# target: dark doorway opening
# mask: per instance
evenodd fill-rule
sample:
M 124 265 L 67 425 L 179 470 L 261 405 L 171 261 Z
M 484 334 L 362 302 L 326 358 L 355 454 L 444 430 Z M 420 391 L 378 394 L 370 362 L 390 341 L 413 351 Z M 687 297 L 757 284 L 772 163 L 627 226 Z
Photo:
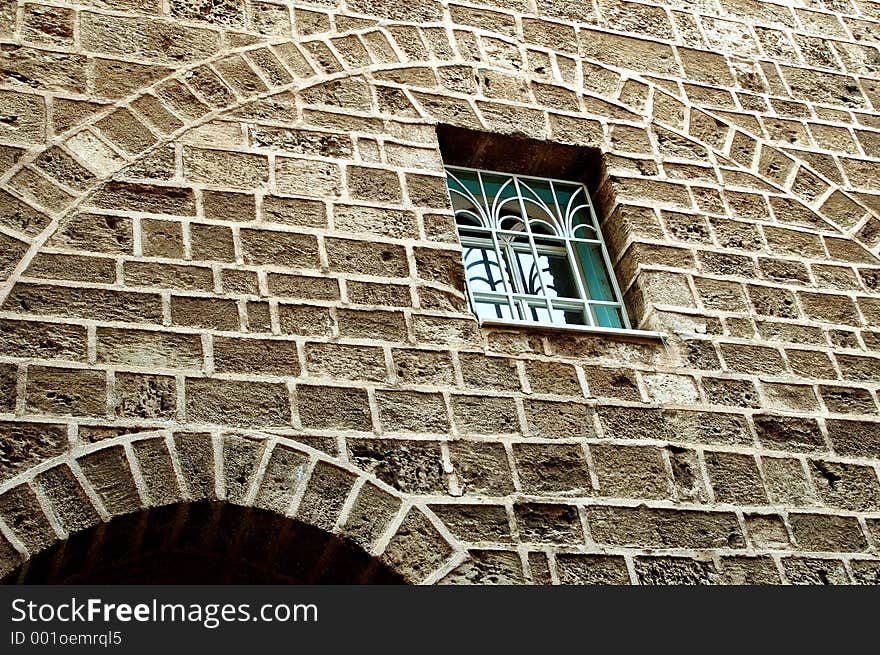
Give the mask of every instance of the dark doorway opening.
M 396 584 L 404 584 L 403 578 L 357 545 L 318 528 L 264 510 L 221 503 L 200 502 L 180 504 L 156 508 L 120 517 L 72 535 L 66 540 L 36 555 L 1 581 L 5 584 Z

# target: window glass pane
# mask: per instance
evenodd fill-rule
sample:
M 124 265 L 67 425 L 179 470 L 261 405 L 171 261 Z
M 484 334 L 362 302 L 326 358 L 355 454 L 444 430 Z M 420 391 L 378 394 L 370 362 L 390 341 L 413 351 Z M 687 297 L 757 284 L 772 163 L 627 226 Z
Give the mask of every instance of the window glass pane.
M 582 239 L 601 239 L 593 225 L 589 209 L 584 203 L 584 196 L 581 194 L 576 198 L 569 215 L 570 221 L 570 237 Z
M 574 242 L 574 248 L 583 270 L 587 285 L 587 290 L 591 300 L 616 301 L 614 291 L 609 277 L 606 271 L 605 262 L 601 248 L 598 244 L 586 244 Z
M 548 324 L 559 325 L 587 325 L 588 323 L 584 315 L 584 309 L 566 306 L 553 306 L 549 309 L 542 305 L 531 305 L 528 307 L 529 313 L 529 320 L 533 320 Z
M 567 309 L 563 310 L 556 310 L 555 312 L 557 315 L 561 312 L 564 319 L 563 323 L 567 325 L 587 325 L 588 323 L 585 318 L 583 309 Z
M 526 319 L 532 321 L 548 324 L 564 324 L 564 312 L 551 312 L 545 304 L 538 305 L 529 303 L 526 307 Z
M 497 253 L 489 247 L 465 247 L 463 255 L 468 287 L 471 292 L 491 291 L 503 293 L 507 291 L 505 283 L 507 276 L 507 266 L 503 260 L 499 261 Z
M 516 279 L 518 280 L 517 291 L 526 294 L 540 296 L 544 295 L 541 284 L 541 271 L 530 251 L 526 251 L 516 250 L 514 255 Z
M 504 212 L 499 215 L 497 225 L 498 229 L 518 233 L 515 235 L 506 235 L 508 239 L 518 239 L 527 241 L 525 234 L 525 225 L 520 215 L 508 212 Z
M 580 296 L 568 254 L 564 253 L 541 255 L 542 262 L 546 262 L 544 278 L 548 296 L 552 297 L 579 298 Z
M 511 214 L 521 218 L 521 211 L 515 185 L 512 177 L 488 173 L 479 173 L 485 195 L 486 202 L 489 209 L 493 211 L 495 215 L 500 216 Z
M 548 247 L 535 246 L 538 257 L 536 262 L 532 249 L 527 245 L 523 246 L 517 245 L 513 249 L 514 254 L 512 259 L 515 263 L 514 270 L 516 279 L 517 291 L 521 293 L 551 298 L 561 297 L 579 299 L 580 295 L 572 266 L 564 247 L 552 246 L 553 250 Z
M 598 305 L 591 305 L 591 310 L 593 314 L 596 324 L 603 327 L 616 328 L 624 328 L 625 326 L 619 309 L 615 307 Z
M 480 202 L 482 199 L 482 193 L 480 187 L 478 175 L 475 171 L 470 171 L 461 169 L 457 169 L 451 173 L 452 177 L 448 178 L 453 182 L 448 186 L 453 189 L 472 195 Z
M 462 225 L 486 226 L 486 222 L 479 190 L 479 186 L 476 182 L 476 177 L 465 172 L 459 172 L 448 177 L 448 185 L 450 197 L 455 214 L 457 224 Z
M 521 317 L 512 315 L 509 304 L 506 300 L 491 301 L 485 300 L 477 300 L 475 303 L 475 312 L 478 317 L 488 319 L 518 319 Z
M 547 181 L 530 179 L 526 180 L 520 179 L 518 184 L 523 200 L 523 205 L 528 216 L 531 231 L 538 234 L 563 236 L 564 232 L 561 212 L 555 201 L 551 183 Z
M 481 172 L 479 178 L 482 184 L 482 189 L 484 196 L 485 211 L 490 218 L 490 222 L 493 228 L 507 230 L 524 231 L 520 201 L 515 182 L 512 176 Z

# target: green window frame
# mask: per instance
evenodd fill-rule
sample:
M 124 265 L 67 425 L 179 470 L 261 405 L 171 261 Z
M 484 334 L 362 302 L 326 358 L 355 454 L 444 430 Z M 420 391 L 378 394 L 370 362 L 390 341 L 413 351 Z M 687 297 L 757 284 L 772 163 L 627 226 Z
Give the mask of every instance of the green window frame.
M 582 183 L 459 167 L 447 166 L 447 184 L 462 247 L 470 306 L 481 322 L 518 323 L 548 326 L 575 326 L 613 331 L 632 331 L 588 189 Z

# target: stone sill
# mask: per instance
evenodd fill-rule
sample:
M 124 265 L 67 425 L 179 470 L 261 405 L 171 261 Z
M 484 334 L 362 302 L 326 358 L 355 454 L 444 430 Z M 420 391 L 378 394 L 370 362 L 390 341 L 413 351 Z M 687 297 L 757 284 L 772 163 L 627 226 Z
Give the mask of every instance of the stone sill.
M 549 325 L 525 321 L 506 319 L 479 319 L 479 327 L 494 328 L 526 328 L 537 331 L 546 331 L 566 333 L 586 333 L 626 339 L 659 341 L 663 341 L 668 337 L 668 333 L 655 331 L 632 329 L 612 328 L 593 326 L 569 325 L 562 326 L 556 325 Z

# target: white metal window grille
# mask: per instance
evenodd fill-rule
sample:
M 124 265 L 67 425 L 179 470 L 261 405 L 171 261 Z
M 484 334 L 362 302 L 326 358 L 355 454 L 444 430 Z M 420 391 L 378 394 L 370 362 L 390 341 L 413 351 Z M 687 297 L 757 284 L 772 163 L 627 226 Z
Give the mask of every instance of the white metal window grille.
M 462 246 L 468 293 L 473 310 L 481 320 L 526 323 L 557 326 L 568 325 L 585 326 L 615 330 L 631 330 L 598 223 L 587 189 L 580 183 L 455 167 L 446 167 L 448 186 Z

